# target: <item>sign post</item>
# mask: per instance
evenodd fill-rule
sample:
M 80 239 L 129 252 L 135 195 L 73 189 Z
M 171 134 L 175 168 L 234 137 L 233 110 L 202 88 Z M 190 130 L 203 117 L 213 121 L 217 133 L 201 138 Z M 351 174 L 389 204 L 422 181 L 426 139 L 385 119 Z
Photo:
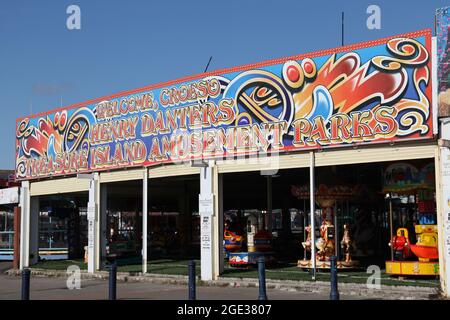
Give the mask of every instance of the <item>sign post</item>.
M 98 232 L 99 200 L 99 187 L 98 174 L 94 174 L 91 178 L 90 182 L 89 193 L 89 198 L 87 210 L 88 230 L 88 273 L 94 273 L 98 266 L 98 258 L 97 256 L 99 252 L 98 243 L 99 238 Z

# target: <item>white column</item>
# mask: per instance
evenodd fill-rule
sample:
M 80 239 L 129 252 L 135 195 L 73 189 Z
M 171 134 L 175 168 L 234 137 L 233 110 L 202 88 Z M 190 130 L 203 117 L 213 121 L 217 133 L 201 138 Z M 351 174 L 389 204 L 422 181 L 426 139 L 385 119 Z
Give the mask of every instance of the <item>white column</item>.
M 438 238 L 440 280 L 442 292 L 446 297 L 450 297 L 450 214 L 450 140 L 440 140 L 440 147 L 437 148 L 437 153 L 435 159 L 436 192 L 437 210 Z
M 311 227 L 311 255 L 313 274 L 313 279 L 315 279 L 316 274 L 316 270 L 315 235 L 315 183 L 314 179 L 315 163 L 315 155 L 313 150 L 310 153 L 310 205 Z
M 142 231 L 142 271 L 144 274 L 147 273 L 147 243 L 148 241 L 147 237 L 148 231 L 147 233 L 148 223 L 148 171 L 149 170 L 145 169 L 143 175 L 142 201 L 142 224 L 143 222 Z
M 217 169 L 215 166 L 213 161 L 210 161 L 207 167 L 202 167 L 200 174 L 200 190 L 199 201 L 201 250 L 201 280 L 213 280 L 217 279 L 219 272 L 219 267 L 218 262 L 219 258 L 218 241 L 218 216 L 217 211 L 218 209 L 217 196 L 214 192 L 218 185 L 217 180 Z
M 30 183 L 27 181 L 23 181 L 20 191 L 21 222 L 20 249 L 20 262 L 19 266 L 21 270 L 38 262 L 39 252 L 38 220 L 39 218 L 39 197 L 30 197 Z
M 99 185 L 98 173 L 94 173 L 93 177 L 90 181 L 89 193 L 88 210 L 88 273 L 94 273 L 99 267 L 99 257 L 100 253 L 99 246 L 99 232 L 100 227 L 98 222 L 99 220 Z
M 218 208 L 218 215 L 217 219 L 218 225 L 218 241 L 217 245 L 218 249 L 218 269 L 217 271 L 218 275 L 222 274 L 224 270 L 224 260 L 225 258 L 223 245 L 224 239 L 223 222 L 224 224 L 223 209 L 223 174 L 218 174 L 217 200 Z
M 29 229 L 30 206 L 30 196 L 29 189 L 30 185 L 28 181 L 23 181 L 20 190 L 20 202 L 19 206 L 21 207 L 21 228 L 20 233 L 21 231 L 20 240 L 20 265 L 19 263 L 20 270 L 24 270 L 22 269 L 29 266 L 29 233 L 30 227 Z

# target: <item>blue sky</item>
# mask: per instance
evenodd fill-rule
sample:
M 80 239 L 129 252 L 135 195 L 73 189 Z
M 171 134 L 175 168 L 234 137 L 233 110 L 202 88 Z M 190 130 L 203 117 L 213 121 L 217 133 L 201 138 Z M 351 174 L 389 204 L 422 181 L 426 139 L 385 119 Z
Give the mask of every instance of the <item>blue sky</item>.
M 425 28 L 434 28 L 434 9 L 450 5 L 450 1 L 427 0 L 419 1 L 332 1 L 289 1 L 285 0 L 267 1 L 228 0 L 224 1 L 146 1 L 132 0 L 124 1 L 90 0 L 85 1 L 45 0 L 1 0 L 0 5 L 0 151 L 0 169 L 14 169 L 14 157 L 15 120 L 19 117 L 56 108 L 75 103 L 125 90 L 199 73 L 203 71 L 210 56 L 213 56 L 209 70 L 217 69 L 339 46 L 341 42 L 341 12 L 345 11 L 345 45 Z M 81 30 L 67 30 L 66 25 L 66 7 L 76 3 L 81 9 Z M 381 30 L 369 30 L 366 26 L 367 15 L 366 10 L 371 3 L 381 7 Z

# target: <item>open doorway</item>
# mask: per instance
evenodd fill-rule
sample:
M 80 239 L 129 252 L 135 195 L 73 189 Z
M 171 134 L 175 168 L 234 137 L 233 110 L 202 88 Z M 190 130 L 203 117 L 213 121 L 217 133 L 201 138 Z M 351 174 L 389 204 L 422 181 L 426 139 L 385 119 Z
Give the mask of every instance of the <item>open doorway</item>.
M 259 172 L 230 173 L 223 175 L 224 236 L 224 249 L 226 255 L 224 276 L 250 276 L 258 256 L 265 256 L 269 276 L 278 279 L 310 279 L 311 246 L 315 245 L 318 272 L 324 272 L 324 280 L 329 281 L 329 257 L 335 254 L 338 258 L 338 267 L 346 272 L 346 280 L 359 282 L 362 277 L 367 279 L 366 267 L 375 266 L 380 268 L 384 283 L 398 283 L 398 274 L 387 268 L 391 259 L 392 244 L 399 228 L 407 229 L 409 237 L 406 241 L 411 245 L 420 245 L 424 228 L 428 238 L 436 223 L 434 159 L 422 159 L 409 161 L 316 167 L 315 172 L 315 231 L 310 230 L 309 168 L 279 170 L 270 179 Z M 415 283 L 422 280 L 428 284 L 437 285 L 438 259 L 428 260 L 435 269 L 422 278 L 420 272 L 410 275 L 405 275 L 402 284 Z M 411 254 L 404 258 L 415 266 L 424 262 L 424 257 Z M 316 244 L 311 244 L 311 232 L 315 232 Z M 426 266 L 421 264 L 419 269 Z

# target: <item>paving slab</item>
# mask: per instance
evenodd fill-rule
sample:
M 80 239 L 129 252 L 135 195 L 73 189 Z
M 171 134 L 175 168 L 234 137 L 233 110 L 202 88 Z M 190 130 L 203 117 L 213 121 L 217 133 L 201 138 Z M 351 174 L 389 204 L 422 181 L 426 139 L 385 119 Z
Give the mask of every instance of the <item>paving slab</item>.
M 440 299 L 440 288 L 426 287 L 381 285 L 378 289 L 368 288 L 367 284 L 347 283 L 339 283 L 339 291 L 343 299 L 384 299 L 417 300 Z M 278 292 L 286 299 L 300 294 L 311 299 L 314 297 L 319 297 L 319 299 L 328 299 L 330 291 L 330 283 L 321 281 L 306 281 L 274 280 L 266 279 L 266 287 L 273 293 Z M 140 273 L 117 272 L 117 280 L 120 286 L 133 284 L 137 288 L 143 287 L 148 288 L 150 283 L 154 286 L 172 286 L 175 293 L 177 289 L 187 291 L 188 277 L 181 275 L 144 274 Z M 248 278 L 230 278 L 226 277 L 213 281 L 207 281 L 197 280 L 197 285 L 199 292 L 206 292 L 210 291 L 217 292 L 225 288 L 232 291 L 238 288 L 239 296 L 243 297 L 248 296 L 247 291 L 257 295 L 258 279 Z M 59 270 L 37 269 L 32 268 L 32 274 L 33 279 L 49 278 L 57 278 L 61 286 L 66 288 L 65 283 L 68 276 L 66 272 Z M 83 282 L 89 283 L 101 286 L 107 286 L 108 272 L 104 271 L 100 271 L 92 274 L 84 270 L 80 270 L 80 277 Z M 20 270 L 9 269 L 2 278 L 9 276 L 10 279 L 20 279 Z M 235 299 L 239 299 L 238 296 L 230 295 Z M 130 297 L 135 296 L 130 290 Z M 206 293 L 205 298 L 210 297 Z M 181 295 L 174 295 L 180 298 Z

